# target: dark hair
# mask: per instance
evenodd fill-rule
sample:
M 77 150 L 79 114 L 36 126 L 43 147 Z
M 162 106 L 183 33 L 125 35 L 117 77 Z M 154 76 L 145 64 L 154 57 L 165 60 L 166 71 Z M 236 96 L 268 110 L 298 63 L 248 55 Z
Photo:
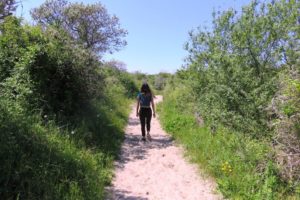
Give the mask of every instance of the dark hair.
M 147 94 L 151 94 L 149 95 L 153 96 L 153 94 L 148 84 L 147 83 L 143 83 L 141 89 L 141 93 Z

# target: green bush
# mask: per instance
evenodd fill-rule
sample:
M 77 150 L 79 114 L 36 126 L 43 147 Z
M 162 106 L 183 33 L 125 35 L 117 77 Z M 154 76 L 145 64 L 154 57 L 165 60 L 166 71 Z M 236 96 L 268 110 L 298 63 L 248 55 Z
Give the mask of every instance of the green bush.
M 8 111 L 1 104 L 1 123 L 0 127 L 1 135 L 0 156 L 2 164 L 0 168 L 1 179 L 0 184 L 2 188 L 0 192 L 2 198 L 7 199 L 62 199 L 74 192 L 80 193 L 79 199 L 93 199 L 102 197 L 104 184 L 110 180 L 109 174 L 111 162 L 102 152 L 92 153 L 87 149 L 79 148 L 70 140 L 71 134 L 66 131 L 62 131 L 50 123 L 47 127 L 43 126 L 38 116 L 30 116 L 21 113 L 15 114 Z M 72 185 L 77 185 L 77 188 L 72 188 Z M 4 103 L 2 99 L 1 103 Z
M 41 109 L 42 115 L 53 115 L 56 117 L 73 116 L 86 108 L 90 99 L 99 97 L 103 89 L 103 78 L 101 74 L 97 72 L 99 63 L 93 58 L 89 56 L 89 52 L 80 50 L 80 47 L 72 46 L 68 43 L 68 37 L 64 36 L 63 32 L 58 36 L 50 32 L 44 33 L 40 28 L 27 26 L 22 27 L 18 19 L 12 17 L 7 19 L 0 27 L 2 32 L 0 41 L 1 51 L 1 59 L 0 68 L 2 77 L 0 81 L 11 91 L 15 95 L 19 95 L 21 91 L 17 91 L 20 83 L 31 90 L 31 95 L 27 94 L 27 100 L 30 104 L 32 109 Z M 8 85 L 10 84 L 19 84 L 19 85 Z
M 278 177 L 279 170 L 273 162 L 273 154 L 269 146 L 268 141 L 263 141 L 254 139 L 241 135 L 219 126 L 216 132 L 212 132 L 208 124 L 202 127 L 197 124 L 194 117 L 191 113 L 183 113 L 176 105 L 175 99 L 181 98 L 178 96 L 174 96 L 173 92 L 167 92 L 169 95 L 164 96 L 164 101 L 159 107 L 160 117 L 163 127 L 177 140 L 184 145 L 191 160 L 199 165 L 201 169 L 214 177 L 218 185 L 218 190 L 223 194 L 225 198 L 236 199 L 279 199 L 290 195 L 284 192 L 285 184 Z
M 130 98 L 136 87 L 126 71 L 117 71 L 113 74 L 105 73 L 101 70 L 104 66 L 86 50 L 82 50 L 79 45 L 71 43 L 61 30 L 49 29 L 46 32 L 39 27 L 21 25 L 21 21 L 13 17 L 7 17 L 4 22 L 0 24 L 0 152 L 0 196 L 4 199 L 104 199 L 104 187 L 110 183 L 112 176 L 113 161 L 117 157 L 123 137 L 123 129 L 128 120 Z
M 108 77 L 108 79 L 106 79 L 106 85 L 114 86 L 114 84 L 121 85 L 122 85 L 122 88 L 120 88 L 120 91 L 117 91 L 121 94 L 123 94 L 129 98 L 135 98 L 137 93 L 139 89 L 134 81 L 134 80 L 131 75 L 132 74 L 127 73 L 125 70 L 119 69 L 115 66 L 112 65 L 108 63 L 101 67 L 101 70 L 104 75 L 105 74 L 106 77 Z
M 191 31 L 190 35 L 190 39 L 186 46 L 189 53 L 188 62 L 186 68 L 178 72 L 179 76 L 188 83 L 197 98 L 198 110 L 207 121 L 217 121 L 221 123 L 225 126 L 256 138 L 264 136 L 270 136 L 269 117 L 265 109 L 278 89 L 278 74 L 285 66 L 289 65 L 295 61 L 296 57 L 293 52 L 297 52 L 297 47 L 291 43 L 299 43 L 298 32 L 297 14 L 300 4 L 296 1 L 275 1 L 272 3 L 260 3 L 254 0 L 249 6 L 245 6 L 240 14 L 234 10 L 229 10 L 218 14 L 214 13 L 213 28 L 211 31 L 203 30 Z M 292 112 L 289 108 L 286 112 Z

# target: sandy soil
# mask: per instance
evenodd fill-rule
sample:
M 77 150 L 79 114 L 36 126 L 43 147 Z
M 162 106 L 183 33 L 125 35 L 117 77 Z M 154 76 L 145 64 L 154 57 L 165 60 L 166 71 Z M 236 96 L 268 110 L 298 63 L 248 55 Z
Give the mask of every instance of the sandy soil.
M 141 142 L 141 133 L 139 120 L 135 115 L 135 106 L 133 106 L 129 119 L 128 125 L 126 129 L 125 141 L 122 147 L 120 158 L 115 164 L 116 165 L 115 176 L 111 187 L 107 189 L 107 200 L 192 200 L 199 200 L 222 199 L 221 196 L 214 192 L 215 184 L 212 180 L 203 177 L 195 165 L 186 161 L 183 149 L 174 142 L 162 129 L 157 118 L 152 118 L 151 127 L 152 142 Z M 162 96 L 158 96 L 155 100 L 156 103 L 162 100 Z

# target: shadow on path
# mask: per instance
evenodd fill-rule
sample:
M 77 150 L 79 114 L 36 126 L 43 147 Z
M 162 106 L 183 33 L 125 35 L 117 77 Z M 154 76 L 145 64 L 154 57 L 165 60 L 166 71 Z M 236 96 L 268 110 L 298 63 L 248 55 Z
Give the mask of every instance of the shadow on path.
M 166 148 L 173 145 L 173 141 L 170 137 L 166 136 L 153 137 L 151 142 L 149 141 L 143 142 L 145 141 L 141 141 L 141 137 L 136 135 L 130 135 L 126 134 L 124 142 L 118 162 L 116 164 L 116 168 L 123 168 L 124 166 L 127 162 L 133 162 L 131 161 L 146 159 L 148 154 L 148 151 L 152 149 L 161 149 Z
M 140 122 L 138 118 L 134 118 L 130 117 L 128 121 L 128 125 L 131 126 L 136 126 L 140 125 Z
M 150 200 L 147 198 L 141 197 L 130 195 L 130 192 L 129 192 L 125 190 L 114 190 L 113 195 L 109 197 L 108 195 L 106 198 L 106 200 Z
M 149 141 L 145 142 L 141 141 L 141 137 L 136 135 L 125 134 L 125 138 L 119 159 L 115 164 L 116 169 L 122 169 L 124 168 L 126 163 L 131 162 L 133 162 L 137 160 L 146 159 L 148 154 L 148 151 L 152 149 L 161 149 L 166 148 L 173 145 L 173 141 L 170 137 L 161 135 L 157 135 L 156 137 L 152 138 L 152 140 L 150 143 Z M 148 198 L 141 197 L 129 195 L 131 193 L 125 190 L 120 190 L 116 189 L 112 186 L 109 186 L 106 190 L 106 200 L 148 200 Z
M 126 132 L 125 137 L 118 160 L 115 163 L 115 169 L 123 170 L 127 163 L 145 159 L 149 156 L 149 151 L 153 149 L 157 150 L 162 149 L 173 146 L 173 139 L 170 137 L 161 133 L 160 130 L 151 129 L 152 141 L 141 141 L 141 135 L 137 134 L 137 130 L 140 134 L 140 123 L 139 118 L 129 117 L 128 122 L 128 126 L 130 127 Z M 117 189 L 112 185 L 106 188 L 106 200 L 146 200 L 150 199 L 146 197 L 141 197 L 133 194 L 129 191 L 120 189 Z

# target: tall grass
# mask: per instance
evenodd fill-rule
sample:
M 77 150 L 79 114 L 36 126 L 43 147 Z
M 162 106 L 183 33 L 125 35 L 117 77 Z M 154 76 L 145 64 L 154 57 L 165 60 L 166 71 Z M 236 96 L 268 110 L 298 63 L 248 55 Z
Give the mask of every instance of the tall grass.
M 210 175 L 215 178 L 218 186 L 218 190 L 223 194 L 225 198 L 234 199 L 299 199 L 299 194 L 293 193 L 285 183 L 281 182 L 278 176 L 278 170 L 272 160 L 273 154 L 267 142 L 257 140 L 246 137 L 219 126 L 216 132 L 212 132 L 210 126 L 200 126 L 197 124 L 193 114 L 187 110 L 192 107 L 190 101 L 183 101 L 181 98 L 190 98 L 187 91 L 181 90 L 182 97 L 179 94 L 179 89 L 175 89 L 166 96 L 163 103 L 159 105 L 158 110 L 160 114 L 160 119 L 165 130 L 184 146 L 191 161 L 198 164 L 200 168 Z M 187 102 L 187 106 L 183 103 Z M 185 94 L 187 97 L 183 97 Z
M 0 132 L 0 158 L 1 162 L 0 171 L 1 176 L 0 181 L 1 188 L 0 193 L 1 199 L 104 199 L 104 186 L 110 183 L 112 176 L 113 162 L 117 155 L 121 143 L 123 139 L 123 128 L 127 121 L 127 117 L 129 112 L 128 106 L 131 101 L 121 94 L 115 96 L 115 88 L 109 88 L 108 96 L 111 100 L 98 100 L 91 104 L 94 106 L 78 117 L 75 124 L 63 126 L 52 120 L 48 120 L 46 115 L 43 119 L 38 115 L 17 111 L 17 106 L 9 109 L 5 99 L 1 99 Z
M 43 29 L 39 26 L 22 25 L 22 20 L 10 15 L 0 22 L 0 180 L 0 199 L 104 199 L 104 186 L 109 184 L 112 176 L 113 161 L 117 156 L 123 137 L 123 129 L 126 123 L 129 110 L 130 97 L 136 92 L 136 88 L 128 73 L 113 66 L 102 64 L 90 49 L 82 49 L 81 45 L 73 41 L 71 37 L 59 28 L 49 27 Z

